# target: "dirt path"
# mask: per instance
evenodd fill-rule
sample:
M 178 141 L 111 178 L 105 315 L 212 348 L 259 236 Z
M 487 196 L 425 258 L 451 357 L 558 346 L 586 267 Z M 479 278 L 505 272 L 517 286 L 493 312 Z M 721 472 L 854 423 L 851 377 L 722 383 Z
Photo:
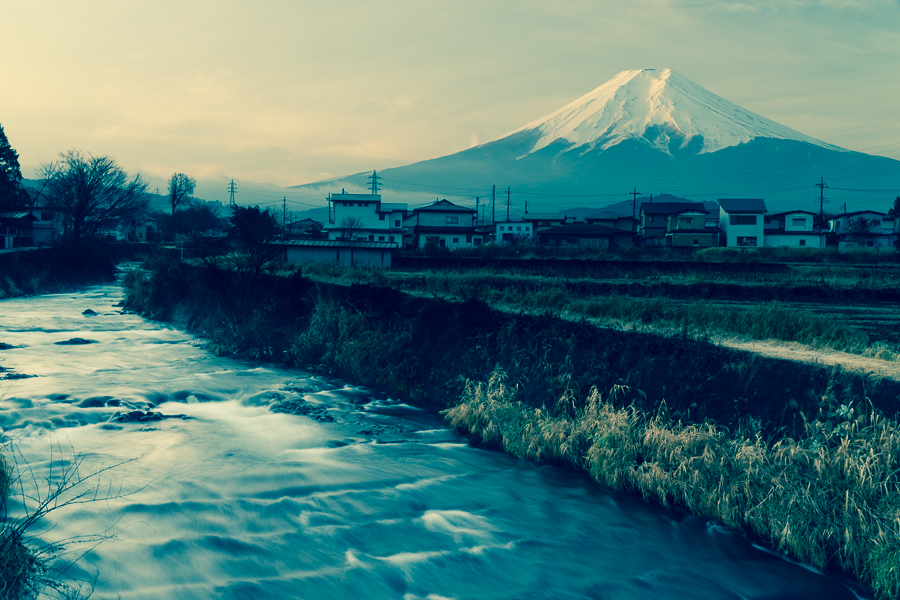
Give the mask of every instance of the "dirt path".
M 838 366 L 847 371 L 900 381 L 900 361 L 891 361 L 858 355 L 826 348 L 816 348 L 798 343 L 771 339 L 763 340 L 727 333 L 716 333 L 709 336 L 709 341 L 717 345 L 758 354 L 762 356 L 796 361 L 804 363 L 834 367 Z M 590 318 L 586 321 L 600 327 L 611 327 L 624 330 L 637 330 L 669 336 L 683 335 L 681 329 L 667 326 L 638 324 L 612 319 Z M 581 321 L 582 315 L 562 314 L 562 318 L 575 321 Z

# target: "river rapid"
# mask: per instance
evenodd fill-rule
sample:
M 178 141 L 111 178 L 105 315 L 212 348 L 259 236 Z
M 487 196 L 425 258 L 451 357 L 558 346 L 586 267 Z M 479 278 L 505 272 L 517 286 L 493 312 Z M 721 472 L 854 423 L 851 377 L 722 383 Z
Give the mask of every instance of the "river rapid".
M 81 476 L 118 464 L 85 483 L 99 482 L 102 501 L 63 507 L 51 512 L 36 531 L 45 543 L 89 534 L 106 534 L 102 543 L 74 544 L 62 560 L 76 560 L 65 575 L 86 581 L 97 577 L 94 599 L 239 599 L 398 598 L 402 599 L 487 598 L 849 599 L 856 596 L 843 584 L 785 560 L 709 522 L 646 504 L 633 495 L 605 492 L 580 473 L 530 463 L 469 446 L 465 438 L 447 429 L 438 416 L 367 390 L 304 372 L 213 356 L 198 339 L 173 328 L 120 312 L 121 289 L 104 285 L 81 292 L 0 301 L 0 341 L 17 347 L 0 351 L 0 366 L 32 378 L 0 380 L 0 429 L 34 475 L 31 481 L 46 490 L 45 480 L 78 455 Z M 57 345 L 74 337 L 94 341 L 88 344 Z

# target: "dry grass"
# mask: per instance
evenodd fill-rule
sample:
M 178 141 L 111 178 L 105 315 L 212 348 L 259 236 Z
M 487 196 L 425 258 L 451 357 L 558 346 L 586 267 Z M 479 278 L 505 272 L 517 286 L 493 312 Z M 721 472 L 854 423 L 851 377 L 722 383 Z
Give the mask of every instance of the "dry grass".
M 443 413 L 452 426 L 469 431 L 488 445 L 500 447 L 520 457 L 572 465 L 588 471 L 595 480 L 613 489 L 632 490 L 667 505 L 674 504 L 738 530 L 749 532 L 770 543 L 775 549 L 822 570 L 842 570 L 852 573 L 872 588 L 879 599 L 900 597 L 900 428 L 896 422 L 874 414 L 856 416 L 848 407 L 839 426 L 815 422 L 804 439 L 763 440 L 750 420 L 741 430 L 731 435 L 711 424 L 686 425 L 669 419 L 664 414 L 646 415 L 633 407 L 616 408 L 615 395 L 630 390 L 614 389 L 604 398 L 595 388 L 582 409 L 566 397 L 551 408 L 532 409 L 517 401 L 514 388 L 507 385 L 504 374 L 496 371 L 488 383 L 469 383 L 461 403 Z

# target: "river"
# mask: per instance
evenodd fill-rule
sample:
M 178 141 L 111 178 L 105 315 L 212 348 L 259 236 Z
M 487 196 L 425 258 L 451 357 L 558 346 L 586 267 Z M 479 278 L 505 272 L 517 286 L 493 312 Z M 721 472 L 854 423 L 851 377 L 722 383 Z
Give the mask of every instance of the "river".
M 88 483 L 100 481 L 101 501 L 62 507 L 50 513 L 36 531 L 47 543 L 80 535 L 105 534 L 101 543 L 76 543 L 61 560 L 77 560 L 65 573 L 77 579 L 97 579 L 93 599 L 180 599 L 399 598 L 404 600 L 456 598 L 735 599 L 849 599 L 857 596 L 840 582 L 783 559 L 712 523 L 645 503 L 633 495 L 605 492 L 580 473 L 530 463 L 469 446 L 465 438 L 445 428 L 438 416 L 367 390 L 304 372 L 213 356 L 200 341 L 179 330 L 120 311 L 121 290 L 111 284 L 73 293 L 0 301 L 0 341 L 17 347 L 0 351 L 0 366 L 32 378 L 0 380 L 0 428 L 40 484 L 77 455 L 82 476 L 113 465 Z M 121 419 L 130 412 L 155 413 L 170 418 L 140 421 Z M 94 341 L 88 344 L 57 345 L 73 338 Z

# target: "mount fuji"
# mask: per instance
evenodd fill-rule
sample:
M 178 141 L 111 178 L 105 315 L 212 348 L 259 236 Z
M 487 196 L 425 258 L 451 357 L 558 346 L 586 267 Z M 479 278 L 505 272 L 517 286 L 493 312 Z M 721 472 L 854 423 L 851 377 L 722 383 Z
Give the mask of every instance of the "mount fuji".
M 506 210 L 506 188 L 510 189 L 512 213 L 521 213 L 527 201 L 530 212 L 564 211 L 575 206 L 604 206 L 628 199 L 632 190 L 640 193 L 638 200 L 665 193 L 699 201 L 712 201 L 724 197 L 764 197 L 771 212 L 793 209 L 819 210 L 819 184 L 824 180 L 828 202 L 824 209 L 835 212 L 865 208 L 886 211 L 900 191 L 900 161 L 846 150 L 803 134 L 731 103 L 668 68 L 624 71 L 587 94 L 552 113 L 499 138 L 455 154 L 380 171 L 383 198 L 420 204 L 437 195 L 472 205 L 477 194 L 484 200 L 496 183 L 501 210 Z M 345 178 L 298 187 L 334 190 L 334 186 L 365 190 L 370 172 Z

